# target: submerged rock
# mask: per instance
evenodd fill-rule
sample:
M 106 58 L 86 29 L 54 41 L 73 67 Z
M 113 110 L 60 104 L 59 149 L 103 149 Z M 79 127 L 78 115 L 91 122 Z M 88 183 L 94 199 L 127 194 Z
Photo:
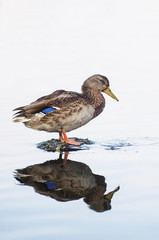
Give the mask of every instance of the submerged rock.
M 69 145 L 71 144 L 64 143 L 56 139 L 52 139 L 47 141 L 42 142 L 37 144 L 37 147 L 48 152 L 63 151 L 73 151 L 84 150 L 88 149 L 88 148 L 87 144 L 88 145 L 94 144 L 95 143 L 87 138 L 85 139 L 79 138 L 74 138 L 76 142 L 81 142 L 83 143 L 79 146 Z

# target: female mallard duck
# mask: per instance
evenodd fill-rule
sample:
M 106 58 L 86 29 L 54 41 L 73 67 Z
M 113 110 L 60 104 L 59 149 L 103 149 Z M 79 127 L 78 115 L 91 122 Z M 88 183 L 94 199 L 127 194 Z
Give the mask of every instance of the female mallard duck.
M 70 91 L 58 90 L 49 95 L 40 98 L 28 105 L 14 109 L 14 111 L 18 111 L 15 115 L 14 122 L 23 122 L 26 127 L 32 128 L 37 130 L 41 130 L 49 132 L 59 132 L 59 140 L 66 143 L 74 145 L 80 145 L 81 143 L 67 138 L 66 132 L 71 131 L 84 125 L 97 116 L 102 112 L 105 106 L 105 100 L 101 92 L 104 92 L 113 98 L 118 101 L 116 97 L 111 91 L 109 87 L 109 83 L 108 79 L 104 76 L 100 75 L 94 75 L 85 80 L 82 86 L 82 93 L 78 93 Z

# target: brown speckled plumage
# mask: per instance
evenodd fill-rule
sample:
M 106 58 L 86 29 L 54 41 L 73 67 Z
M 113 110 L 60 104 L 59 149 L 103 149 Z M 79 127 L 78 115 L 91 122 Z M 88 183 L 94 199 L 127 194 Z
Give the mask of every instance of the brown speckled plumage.
M 109 95 L 112 94 L 106 92 L 109 87 L 109 82 L 107 78 L 103 76 L 99 75 L 93 75 L 84 82 L 82 86 L 82 93 L 78 93 L 70 91 L 58 90 L 49 95 L 40 98 L 28 105 L 14 109 L 19 112 L 17 112 L 14 117 L 14 122 L 23 122 L 27 127 L 32 128 L 38 130 L 42 130 L 50 132 L 61 132 L 62 128 L 66 132 L 68 132 L 84 125 L 97 116 L 102 112 L 105 106 L 105 100 L 101 92 L 105 92 Z M 45 114 L 41 111 L 49 107 L 55 108 L 57 110 Z M 115 96 L 113 98 L 117 99 Z

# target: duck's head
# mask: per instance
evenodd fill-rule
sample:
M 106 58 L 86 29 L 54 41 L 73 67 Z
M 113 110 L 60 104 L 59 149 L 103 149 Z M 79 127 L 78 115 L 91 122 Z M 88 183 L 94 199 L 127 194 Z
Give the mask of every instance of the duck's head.
M 119 101 L 115 95 L 114 95 L 110 89 L 109 84 L 109 80 L 104 76 L 97 74 L 95 75 L 94 75 L 90 77 L 86 80 L 84 82 L 82 86 L 82 90 L 87 89 L 93 89 L 97 91 L 104 92 L 110 96 L 114 99 L 118 101 Z

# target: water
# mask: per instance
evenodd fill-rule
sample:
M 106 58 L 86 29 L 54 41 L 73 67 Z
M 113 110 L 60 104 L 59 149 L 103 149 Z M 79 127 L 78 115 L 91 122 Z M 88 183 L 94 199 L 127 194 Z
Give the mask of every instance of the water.
M 90 146 L 90 149 L 76 152 L 70 152 L 68 159 L 75 165 L 71 167 L 73 172 L 71 176 L 67 170 L 67 164 L 60 168 L 61 172 L 65 171 L 69 176 L 64 177 L 68 180 L 64 182 L 69 185 L 70 182 L 74 182 L 75 190 L 79 191 L 78 185 L 79 181 L 82 189 L 89 186 L 92 188 L 95 184 L 93 174 L 103 176 L 107 185 L 106 190 L 102 189 L 102 194 L 106 194 L 112 191 L 120 185 L 120 190 L 116 192 L 111 200 L 111 209 L 100 212 L 91 208 L 84 200 L 85 196 L 84 193 L 78 195 L 77 200 L 68 196 L 64 199 L 56 196 L 49 196 L 42 187 L 31 183 L 25 185 L 14 179 L 15 170 L 34 165 L 43 164 L 50 160 L 53 164 L 59 157 L 59 153 L 48 153 L 36 148 L 36 146 L 28 141 L 16 142 L 17 150 L 9 150 L 5 157 L 2 157 L 1 168 L 1 237 L 7 239 L 42 239 L 46 236 L 49 240 L 53 238 L 60 239 L 64 237 L 67 239 L 78 239 L 86 237 L 96 239 L 97 235 L 102 237 L 107 234 L 112 239 L 118 239 L 119 237 L 125 239 L 152 239 L 157 239 L 158 235 L 158 199 L 159 195 L 158 186 L 158 152 L 159 142 L 157 138 L 146 138 L 138 139 L 131 138 L 123 140 L 115 140 L 99 142 Z M 48 182 L 48 175 L 50 170 L 41 169 L 36 182 Z M 78 173 L 80 165 L 84 165 L 84 169 L 82 173 Z M 41 181 L 41 175 L 45 176 L 46 181 Z M 55 182 L 58 178 L 49 180 Z M 9 146 L 14 141 L 9 141 Z M 56 174 L 60 181 L 60 175 Z M 56 169 L 51 171 L 56 173 Z
M 1 105 L 1 129 L 0 208 L 0 237 L 7 240 L 44 239 L 93 239 L 102 238 L 130 240 L 137 239 L 158 239 L 159 191 L 158 161 L 159 151 L 159 131 L 158 127 L 159 117 L 157 104 L 159 99 L 158 92 L 159 88 L 158 79 L 158 44 L 159 33 L 157 25 L 159 5 L 157 1 L 129 1 L 125 3 L 125 1 L 97 1 L 91 1 L 74 3 L 73 1 L 53 3 L 52 1 L 7 1 L 1 1 L 0 14 L 0 47 Z M 63 167 L 61 161 L 56 165 L 59 153 L 46 152 L 37 148 L 37 143 L 58 137 L 56 133 L 50 134 L 27 129 L 21 124 L 12 123 L 12 109 L 30 102 L 43 95 L 58 89 L 62 89 L 79 91 L 83 80 L 94 73 L 100 73 L 105 75 L 110 79 L 111 89 L 119 99 L 119 103 L 106 96 L 106 108 L 102 114 L 87 125 L 68 134 L 72 137 L 88 138 L 96 143 L 83 150 L 69 153 L 68 161 Z M 30 166 L 35 171 L 31 179 L 20 175 L 15 179 L 16 169 L 24 169 Z M 120 185 L 120 189 L 115 192 L 110 202 L 106 199 L 103 209 L 103 197 L 105 194 L 109 199 L 109 193 L 115 190 Z M 54 178 L 47 174 L 51 172 L 55 174 Z M 19 181 L 28 180 L 25 184 Z M 65 189 L 64 196 L 61 188 Z

